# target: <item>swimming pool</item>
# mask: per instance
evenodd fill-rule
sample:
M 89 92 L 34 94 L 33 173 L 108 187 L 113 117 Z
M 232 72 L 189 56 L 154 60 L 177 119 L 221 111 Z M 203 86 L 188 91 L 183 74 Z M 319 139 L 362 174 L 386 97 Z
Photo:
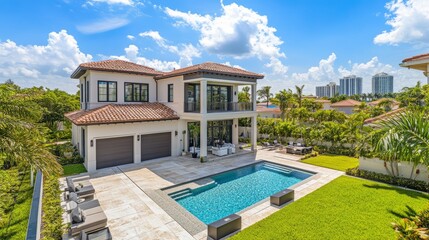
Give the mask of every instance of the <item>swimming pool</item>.
M 184 188 L 169 194 L 169 196 L 190 212 L 205 224 L 209 224 L 229 215 L 240 211 L 276 193 L 302 181 L 312 176 L 314 173 L 306 172 L 282 165 L 266 162 L 259 163 L 250 165 L 201 179 L 193 184 L 185 184 Z

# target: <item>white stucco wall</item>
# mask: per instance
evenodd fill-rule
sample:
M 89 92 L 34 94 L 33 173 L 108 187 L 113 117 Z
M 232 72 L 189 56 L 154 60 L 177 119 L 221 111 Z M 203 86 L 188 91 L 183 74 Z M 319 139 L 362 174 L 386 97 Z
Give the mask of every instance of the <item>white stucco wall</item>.
M 184 101 L 185 103 L 184 96 L 185 91 L 184 87 L 183 76 L 179 76 L 175 77 L 164 79 L 157 80 L 158 84 L 158 102 L 162 103 L 169 107 L 175 111 L 179 114 L 183 114 L 184 108 Z M 173 84 L 173 102 L 168 102 L 168 86 L 169 84 Z
M 137 136 L 139 135 L 159 133 L 167 132 L 171 132 L 172 147 L 171 151 L 173 156 L 180 156 L 182 149 L 182 143 L 186 143 L 187 135 L 185 135 L 185 141 L 183 141 L 183 135 L 181 131 L 186 130 L 186 121 L 178 120 L 172 121 L 145 122 L 137 123 L 113 124 L 95 125 L 87 126 L 86 136 L 87 135 L 86 145 L 87 155 L 86 153 L 85 166 L 89 172 L 96 170 L 96 147 L 97 139 L 120 137 L 130 136 L 134 136 L 134 162 L 136 163 L 141 162 L 141 150 L 140 141 L 137 141 Z M 81 140 L 79 131 L 76 131 L 75 135 L 80 137 L 73 137 L 73 143 L 76 145 L 80 145 Z M 93 140 L 93 147 L 90 146 L 90 141 Z M 179 132 L 176 137 L 175 131 Z M 77 126 L 76 129 L 80 129 L 82 128 Z
M 123 73 L 107 72 L 90 70 L 84 75 L 79 79 L 80 84 L 84 82 L 85 76 L 87 81 L 89 81 L 89 100 L 88 105 L 90 109 L 113 103 L 118 104 L 125 103 L 129 104 L 134 102 L 125 102 L 124 94 L 125 90 L 124 87 L 126 82 L 137 83 L 141 83 L 148 84 L 149 88 L 149 102 L 156 102 L 156 85 L 155 81 L 152 76 L 147 76 L 132 74 Z M 98 102 L 98 81 L 113 81 L 117 82 L 117 102 Z
M 355 107 L 339 107 L 331 106 L 331 109 L 334 109 L 338 111 L 344 112 L 346 114 L 352 114 L 353 112 Z
M 377 158 L 371 158 L 359 157 L 359 169 L 389 175 L 389 171 L 391 171 L 391 167 L 389 162 L 387 162 L 388 171 L 384 165 L 384 161 Z M 414 170 L 413 179 L 422 181 L 429 182 L 429 173 L 427 169 L 424 165 L 419 164 Z M 406 162 L 398 162 L 399 175 L 400 177 L 409 178 L 411 174 L 412 169 L 412 165 Z M 419 169 L 420 173 L 416 175 L 416 170 Z M 396 173 L 396 168 L 395 171 Z

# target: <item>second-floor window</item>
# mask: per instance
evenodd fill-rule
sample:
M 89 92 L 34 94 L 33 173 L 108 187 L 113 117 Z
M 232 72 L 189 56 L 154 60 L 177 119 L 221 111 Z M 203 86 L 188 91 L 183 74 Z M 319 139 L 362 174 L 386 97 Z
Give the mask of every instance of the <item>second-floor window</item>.
M 117 82 L 111 81 L 98 81 L 98 101 L 101 102 L 116 102 L 117 100 Z
M 173 102 L 173 84 L 168 84 L 168 102 Z
M 148 84 L 132 83 L 125 83 L 125 95 L 124 97 L 126 102 L 148 102 Z

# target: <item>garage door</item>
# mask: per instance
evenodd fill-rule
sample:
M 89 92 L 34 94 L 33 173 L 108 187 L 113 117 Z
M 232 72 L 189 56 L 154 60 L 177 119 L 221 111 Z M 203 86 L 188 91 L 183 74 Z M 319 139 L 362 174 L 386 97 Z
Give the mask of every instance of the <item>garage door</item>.
M 171 156 L 171 134 L 172 133 L 168 132 L 167 133 L 163 133 L 143 135 L 141 137 L 141 160 L 143 161 L 157 158 Z
M 133 163 L 133 136 L 128 137 L 124 137 L 104 139 L 100 139 L 96 140 L 96 167 L 97 169 L 115 166 L 131 163 Z

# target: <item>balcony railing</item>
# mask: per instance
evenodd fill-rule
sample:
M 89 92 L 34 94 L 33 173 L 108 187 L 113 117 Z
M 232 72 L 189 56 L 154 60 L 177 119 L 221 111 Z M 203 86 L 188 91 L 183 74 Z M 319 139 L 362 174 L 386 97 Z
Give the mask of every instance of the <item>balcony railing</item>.
M 207 111 L 208 113 L 219 112 L 228 112 L 247 111 L 253 111 L 253 104 L 251 103 L 235 102 L 220 102 L 212 103 L 214 102 L 210 103 L 207 103 Z M 187 112 L 200 112 L 200 103 L 198 102 L 185 102 L 185 107 L 184 111 Z

